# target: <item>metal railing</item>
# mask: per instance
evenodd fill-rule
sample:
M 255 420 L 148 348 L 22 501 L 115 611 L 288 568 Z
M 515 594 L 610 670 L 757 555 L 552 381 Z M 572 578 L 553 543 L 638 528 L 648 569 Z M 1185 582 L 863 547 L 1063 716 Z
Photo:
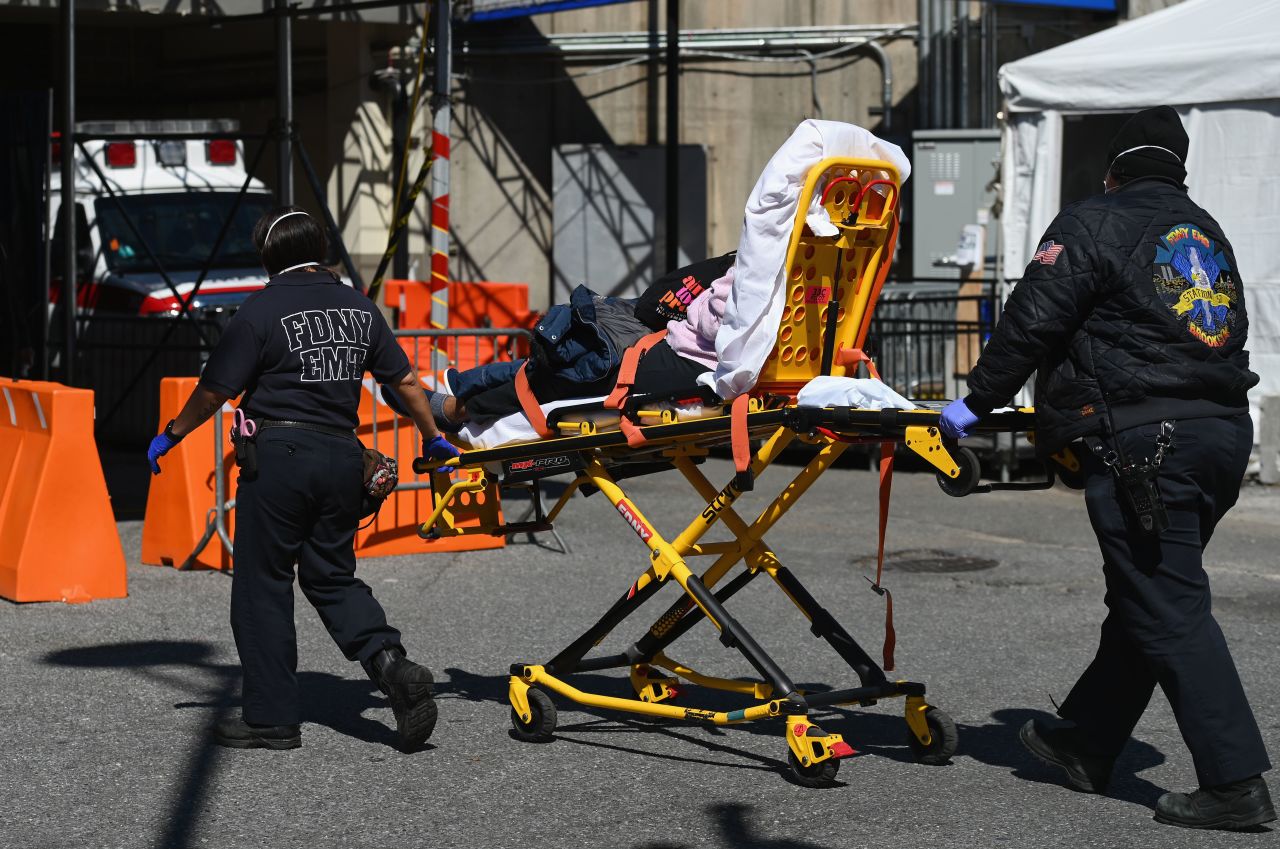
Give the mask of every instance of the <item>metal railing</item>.
M 95 431 L 99 440 L 119 443 L 138 442 L 154 434 L 159 415 L 159 385 L 162 377 L 197 375 L 222 334 L 223 322 L 203 317 L 147 317 L 97 313 L 78 319 L 80 327 L 76 349 L 75 385 L 94 389 Z
M 985 295 L 963 296 L 931 293 L 919 297 L 881 298 L 869 331 L 866 348 L 876 362 L 883 379 L 897 391 L 910 399 L 939 400 L 963 397 L 967 378 L 994 326 L 994 311 L 991 298 Z

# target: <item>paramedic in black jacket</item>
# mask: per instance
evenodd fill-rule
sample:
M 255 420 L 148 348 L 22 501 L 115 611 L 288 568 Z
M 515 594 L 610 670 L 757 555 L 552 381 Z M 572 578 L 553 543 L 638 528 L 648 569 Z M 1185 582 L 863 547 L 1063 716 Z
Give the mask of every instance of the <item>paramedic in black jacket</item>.
M 324 232 L 310 215 L 294 206 L 268 212 L 257 224 L 252 237 L 270 278 L 265 288 L 249 297 L 230 321 L 183 410 L 153 442 L 147 454 L 154 474 L 160 473 L 158 459 L 229 400 L 243 394 L 239 406 L 255 424 L 256 462 L 242 463 L 238 484 L 230 619 L 243 670 L 243 715 L 217 724 L 215 742 L 233 748 L 292 749 L 301 744 L 292 586 L 296 562 L 299 586 L 348 660 L 358 661 L 389 698 L 404 748 L 415 748 L 428 738 L 437 720 L 430 671 L 408 659 L 399 636 L 368 586 L 355 576 L 354 538 L 361 511 L 364 480 L 362 447 L 355 434 L 363 375 L 367 369 L 381 383 L 415 388 L 421 383 L 376 306 L 320 265 L 326 251 Z M 438 433 L 423 393 L 407 393 L 406 407 L 424 438 L 424 456 L 439 459 L 459 455 Z
M 1174 109 L 1159 106 L 1129 119 L 1112 143 L 1104 193 L 1067 207 L 1051 223 L 969 380 L 970 395 L 945 409 L 941 429 L 955 439 L 994 408 L 1008 403 L 1034 372 L 1038 452 L 1049 455 L 1074 440 L 1086 474 L 1086 505 L 1103 555 L 1107 611 L 1096 656 L 1058 711 L 1065 722 L 1030 721 L 1020 731 L 1021 740 L 1038 758 L 1065 769 L 1070 783 L 1087 792 L 1104 792 L 1116 760 L 1158 684 L 1167 696 L 1194 762 L 1200 787 L 1190 794 L 1166 793 L 1157 801 L 1156 820 L 1196 828 L 1247 828 L 1276 819 L 1262 774 L 1271 765 L 1222 632 L 1211 613 L 1210 588 L 1201 557 L 1217 523 L 1236 501 L 1253 442 L 1246 391 L 1259 380 L 1249 369 L 1245 294 L 1230 244 L 1214 219 L 1189 199 L 1184 182 L 1188 138 Z M 1154 478 L 1167 515 L 1168 528 L 1147 530 L 1105 460 L 1136 464 L 1155 459 L 1160 433 L 1171 439 Z

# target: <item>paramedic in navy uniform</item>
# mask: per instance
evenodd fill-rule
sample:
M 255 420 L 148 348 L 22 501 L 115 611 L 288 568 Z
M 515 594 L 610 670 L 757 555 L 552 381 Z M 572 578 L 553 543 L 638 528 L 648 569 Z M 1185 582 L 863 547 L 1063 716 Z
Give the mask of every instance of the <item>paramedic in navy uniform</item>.
M 1251 828 L 1276 818 L 1262 774 L 1272 766 L 1222 631 L 1212 615 L 1210 589 L 1201 556 L 1217 524 L 1237 499 L 1253 443 L 1246 391 L 1259 381 L 1249 369 L 1245 292 L 1230 244 L 1214 219 L 1190 199 L 1184 181 L 1189 140 L 1175 109 L 1165 106 L 1140 112 L 1124 124 L 1111 144 L 1105 192 L 1064 208 L 1050 225 L 969 379 L 970 395 L 944 409 L 940 428 L 951 438 L 962 436 L 982 415 L 1010 401 L 1036 371 L 1037 452 L 1052 453 L 1072 441 L 1084 467 L 1086 508 L 1102 552 L 1107 611 L 1096 656 L 1058 710 L 1065 723 L 1031 720 L 1021 730 L 1021 741 L 1040 759 L 1063 768 L 1071 784 L 1086 792 L 1104 793 L 1116 761 L 1157 686 L 1163 690 L 1194 762 L 1200 787 L 1192 793 L 1166 793 L 1157 801 L 1155 819 L 1190 828 Z M 1145 506 L 1152 466 L 1168 525 Z M 1120 477 L 1107 466 L 1138 466 L 1139 474 Z M 1157 442 L 1163 437 L 1169 443 L 1160 463 Z
M 255 226 L 253 239 L 270 279 L 265 288 L 248 298 L 231 320 L 184 409 L 153 442 L 148 453 L 153 473 L 160 473 L 157 460 L 228 400 L 245 393 L 239 405 L 256 424 L 257 475 L 241 470 L 237 499 L 231 622 L 243 670 L 243 715 L 217 725 L 215 742 L 233 748 L 291 749 L 301 744 L 292 584 L 296 562 L 300 587 L 347 659 L 359 661 L 390 701 L 405 749 L 421 746 L 436 725 L 430 670 L 407 659 L 398 631 L 390 625 L 368 586 L 355 576 L 354 540 L 363 496 L 363 455 L 355 431 L 365 370 L 381 383 L 418 388 L 418 377 L 375 305 L 320 265 L 327 251 L 324 231 L 309 214 L 293 206 L 268 212 Z M 440 436 L 422 391 L 401 393 L 424 440 L 424 456 L 443 460 L 459 453 Z

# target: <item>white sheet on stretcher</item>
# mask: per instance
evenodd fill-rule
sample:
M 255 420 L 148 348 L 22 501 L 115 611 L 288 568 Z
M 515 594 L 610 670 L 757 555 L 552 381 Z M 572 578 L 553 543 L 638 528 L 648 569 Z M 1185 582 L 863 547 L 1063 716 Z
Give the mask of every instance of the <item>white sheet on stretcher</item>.
M 837 377 L 817 377 L 803 388 L 798 395 L 799 406 L 850 406 L 865 409 L 914 409 L 915 405 L 878 380 Z M 468 450 L 479 450 L 538 440 L 539 436 L 523 413 L 517 412 L 490 422 L 482 428 L 473 422 L 465 425 L 454 441 Z M 561 400 L 540 405 L 545 415 L 566 406 L 601 403 L 604 397 Z M 704 408 L 700 403 L 675 407 L 679 420 L 689 420 L 704 417 Z M 618 419 L 617 411 L 609 410 L 591 414 L 603 429 L 613 429 Z
M 902 149 L 861 128 L 847 123 L 812 119 L 803 121 L 769 161 L 748 198 L 735 265 L 735 279 L 715 341 L 718 363 L 716 371 L 699 376 L 698 382 L 712 388 L 721 398 L 730 399 L 752 389 L 766 360 L 775 345 L 785 299 L 785 259 L 803 185 L 810 168 L 829 157 L 848 157 L 885 160 L 896 167 L 904 184 L 910 173 L 910 164 Z M 818 235 L 832 235 L 836 232 L 816 192 L 805 220 Z

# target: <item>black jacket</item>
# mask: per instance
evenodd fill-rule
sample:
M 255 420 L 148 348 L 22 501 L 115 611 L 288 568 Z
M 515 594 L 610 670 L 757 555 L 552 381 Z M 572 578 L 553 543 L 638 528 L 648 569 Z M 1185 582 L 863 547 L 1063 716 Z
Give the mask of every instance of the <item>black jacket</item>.
M 1037 450 L 1049 454 L 1076 438 L 1161 420 L 1231 414 L 1247 410 L 1246 391 L 1259 380 L 1248 368 L 1246 299 L 1231 247 L 1214 219 L 1189 199 L 1185 187 L 1165 178 L 1143 178 L 1065 208 L 1049 226 L 1037 251 L 1004 307 L 1004 313 L 969 379 L 968 407 L 979 416 L 1010 401 L 1036 370 Z

